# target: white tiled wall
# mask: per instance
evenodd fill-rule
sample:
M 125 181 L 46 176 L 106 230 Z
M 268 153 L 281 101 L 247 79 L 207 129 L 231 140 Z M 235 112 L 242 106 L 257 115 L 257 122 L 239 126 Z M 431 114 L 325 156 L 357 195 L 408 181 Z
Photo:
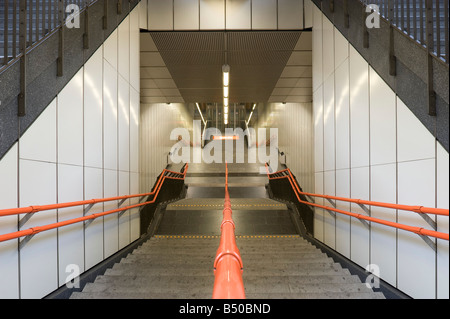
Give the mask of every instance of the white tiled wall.
M 278 129 L 278 146 L 279 150 L 285 153 L 286 157 L 279 157 L 279 169 L 284 168 L 280 165 L 280 161 L 286 159 L 286 164 L 295 176 L 303 190 L 307 192 L 312 191 L 314 183 L 313 166 L 313 116 L 311 103 L 271 103 L 265 104 L 261 103 L 257 105 L 257 123 L 254 128 L 258 131 L 258 128 L 267 128 Z
M 140 144 L 141 155 L 140 168 L 141 175 L 140 188 L 140 192 L 150 192 L 154 185 L 158 176 L 165 167 L 169 164 L 167 156 L 176 141 L 170 139 L 171 131 L 176 128 L 186 128 L 190 133 L 192 138 L 192 115 L 188 110 L 188 106 L 180 103 L 156 103 L 154 104 L 141 104 L 140 135 L 141 135 Z
M 11 299 L 19 297 L 19 257 L 17 240 L 14 240 L 0 243 L 0 274 L 0 296 L 4 299 Z M 18 207 L 18 148 L 17 142 L 4 157 L 0 162 L 0 174 L 1 178 L 0 187 L 0 192 L 2 195 L 0 198 L 0 208 L 5 209 Z M 0 234 L 11 233 L 17 231 L 17 224 L 18 220 L 17 216 L 1 217 L 0 230 Z
M 313 5 L 313 85 L 315 192 L 351 198 L 401 204 L 448 208 L 449 177 L 448 168 L 448 153 L 436 140 L 358 52 L 317 8 Z M 436 252 L 416 234 L 373 223 L 369 227 L 354 218 L 338 215 L 333 222 L 330 213 L 315 209 L 315 236 L 364 268 L 369 264 L 378 265 L 382 279 L 415 298 L 449 298 L 449 241 L 433 240 L 438 248 Z M 418 214 L 372 206 L 370 210 L 371 217 L 432 229 Z M 429 216 L 437 222 L 437 231 L 449 233 L 448 217 Z M 337 203 L 341 209 L 367 215 L 357 204 Z
M 141 24 L 141 27 L 156 31 L 177 30 L 175 31 L 190 30 L 296 30 L 312 27 L 312 21 L 310 13 L 312 9 L 311 0 L 176 0 L 172 1 L 162 0 L 143 0 L 141 4 L 146 13 L 141 12 L 141 18 L 147 18 L 146 24 Z
M 0 162 L 0 209 L 70 202 L 139 192 L 139 129 L 140 123 L 139 82 L 139 12 L 136 8 L 120 25 L 68 83 Z M 72 264 L 77 265 L 82 273 L 138 238 L 140 234 L 138 209 L 124 213 L 119 219 L 117 214 L 95 220 L 86 227 L 81 223 L 37 234 L 19 250 L 17 239 L 0 244 L 0 298 L 41 298 L 65 284 L 67 277 L 72 273 L 65 268 Z M 83 216 L 83 206 L 36 213 L 20 229 L 53 223 Z M 17 232 L 18 217 L 1 217 L 0 234 Z M 96 204 L 87 214 L 117 208 L 118 202 Z

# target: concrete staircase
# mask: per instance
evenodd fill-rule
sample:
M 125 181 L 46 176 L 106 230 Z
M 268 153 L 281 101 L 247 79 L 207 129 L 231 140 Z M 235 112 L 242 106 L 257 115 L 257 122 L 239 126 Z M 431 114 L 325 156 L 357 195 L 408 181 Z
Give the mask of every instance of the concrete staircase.
M 152 238 L 106 272 L 92 283 L 87 284 L 82 292 L 74 292 L 70 299 L 211 299 L 214 280 L 213 266 L 215 255 L 219 242 L 219 236 L 205 236 L 201 238 L 194 238 L 200 236 L 158 236 Z M 385 299 L 382 293 L 374 292 L 363 284 L 357 276 L 353 275 L 315 247 L 298 236 L 238 236 L 237 241 L 244 264 L 243 276 L 247 299 Z
M 352 274 L 346 269 L 301 237 L 297 236 L 262 236 L 250 237 L 245 236 L 237 239 L 237 243 L 240 250 L 244 266 L 244 273 L 243 277 L 247 299 L 384 299 L 384 295 L 378 292 L 374 292 L 361 282 L 358 276 Z
M 152 238 L 121 261 L 106 271 L 104 275 L 98 276 L 95 282 L 87 284 L 82 292 L 76 292 L 72 294 L 71 299 L 193 299 L 211 299 L 214 280 L 213 265 L 219 239 L 212 236 L 208 239 L 186 238 Z

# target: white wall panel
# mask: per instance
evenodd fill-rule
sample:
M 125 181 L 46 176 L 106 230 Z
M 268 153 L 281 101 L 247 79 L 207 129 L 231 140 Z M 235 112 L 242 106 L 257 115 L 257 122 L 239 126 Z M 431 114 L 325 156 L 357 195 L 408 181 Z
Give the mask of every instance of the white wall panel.
M 148 0 L 141 0 L 138 5 L 139 17 L 139 27 L 142 29 L 148 29 L 148 8 L 147 6 Z
M 103 45 L 94 53 L 84 66 L 84 108 L 83 112 L 84 116 L 84 165 L 88 166 L 101 168 L 103 165 Z
M 437 142 L 436 164 L 437 166 L 436 174 L 437 178 L 436 188 L 437 200 L 437 207 L 448 209 L 449 205 L 449 153 Z M 444 299 L 449 299 L 449 242 L 444 240 L 437 240 L 437 298 Z M 449 218 L 445 216 L 437 216 L 437 231 L 447 233 L 449 233 Z
M 303 0 L 278 0 L 278 29 L 282 30 L 285 29 L 303 29 Z
M 323 53 L 322 51 L 323 59 L 323 81 L 326 81 L 330 77 L 332 73 L 335 69 L 335 60 L 334 56 L 335 51 L 334 44 L 334 28 L 332 22 L 328 18 L 324 16 L 322 21 L 323 23 Z
M 118 213 L 114 213 L 109 215 L 104 216 L 104 256 L 105 258 L 113 254 L 118 251 Z M 118 171 L 105 169 L 103 172 L 104 182 L 104 192 L 103 197 L 106 198 L 114 197 L 118 196 Z M 104 203 L 104 211 L 114 210 L 118 208 L 118 201 L 110 201 Z
M 315 207 L 314 210 L 314 237 L 319 240 L 323 242 L 324 240 L 324 215 L 328 212 L 324 212 L 323 209 Z M 324 184 L 324 172 L 315 172 L 315 189 L 314 193 L 319 194 L 324 194 L 324 188 L 323 190 Z M 315 198 L 315 203 L 319 205 L 324 205 L 324 198 Z
M 130 172 L 139 172 L 139 127 L 140 121 L 139 123 L 140 118 L 139 113 L 140 115 L 140 97 L 139 93 L 132 88 L 130 88 Z
M 334 86 L 334 77 L 332 76 L 326 79 L 324 83 L 324 101 L 323 105 L 324 109 L 324 143 L 323 141 L 324 149 L 324 171 L 331 170 L 335 170 L 335 109 Z
M 200 26 L 199 25 L 199 0 L 174 0 L 174 30 L 198 30 Z
M 50 230 L 36 235 L 20 250 L 20 272 L 21 298 L 30 299 L 40 298 L 55 290 L 58 286 L 57 278 L 58 274 L 57 255 L 57 230 Z M 55 204 L 57 201 L 57 191 L 56 164 L 36 161 L 19 160 L 19 190 L 20 196 L 19 207 L 25 207 L 35 205 L 40 205 Z M 32 227 L 45 225 L 57 222 L 56 211 L 52 210 L 33 215 L 21 229 L 28 229 Z
M 433 136 L 355 49 L 347 41 L 314 4 L 313 8 L 313 84 L 315 193 L 330 193 L 333 173 L 336 178 L 336 196 L 412 205 L 448 207 L 449 178 L 448 167 L 448 153 L 438 144 Z M 449 246 L 447 241 L 434 240 L 437 244 L 437 252 L 433 251 L 419 236 L 375 223 L 366 225 L 357 219 L 344 216 L 338 214 L 336 218 L 335 237 L 336 250 L 364 268 L 371 262 L 379 267 L 381 278 L 416 298 L 448 298 L 449 292 Z M 371 215 L 377 218 L 402 222 L 409 225 L 432 228 L 417 214 L 371 206 Z M 329 235 L 332 228 L 328 222 L 329 213 L 315 208 L 314 224 L 315 237 L 328 244 L 333 242 Z M 448 217 L 431 217 L 437 221 L 439 231 L 448 233 L 449 225 Z M 337 202 L 339 208 L 366 215 L 361 206 Z M 332 94 L 334 94 L 335 114 L 335 137 L 333 146 L 332 126 L 329 117 L 332 102 Z M 330 154 L 334 146 L 336 150 L 336 161 L 334 169 Z M 328 77 L 335 77 L 334 85 Z
M 102 261 L 103 257 L 103 217 L 99 217 L 88 224 L 85 228 L 85 270 L 89 269 Z M 84 187 L 84 199 L 88 200 L 92 199 L 103 198 L 103 169 L 86 167 L 84 173 L 85 186 Z M 86 214 L 86 216 L 96 213 L 103 212 L 103 203 L 96 203 Z
M 336 244 L 336 219 L 334 211 L 331 215 L 328 211 L 324 211 L 324 243 L 335 250 Z M 334 196 L 335 194 L 336 181 L 335 180 L 335 171 L 324 171 L 324 187 L 323 194 Z M 327 206 L 332 207 L 331 203 L 328 202 L 328 200 L 324 200 L 324 205 Z
M 435 145 L 433 136 L 401 100 L 397 97 L 397 123 L 398 127 L 397 130 L 398 138 L 398 161 L 400 162 L 405 161 L 431 158 L 435 157 Z
M 417 235 L 408 231 L 398 230 L 398 288 L 414 298 L 434 298 L 435 294 L 435 277 L 436 275 L 435 252 Z M 429 207 L 434 207 L 435 203 L 435 159 L 425 160 L 404 162 L 398 164 L 398 200 L 399 204 L 424 206 Z M 431 229 L 431 226 L 426 223 L 418 214 L 407 211 L 398 211 L 398 222 L 402 224 L 416 226 Z
M 117 169 L 117 150 L 118 146 L 117 127 L 118 114 L 117 89 L 118 78 L 117 72 L 113 69 L 109 63 L 105 62 L 104 65 L 104 83 L 103 81 L 104 89 L 104 106 L 103 121 L 104 153 L 104 168 L 111 169 Z
M 36 160 L 50 162 L 56 162 L 57 143 L 56 114 L 56 99 L 54 99 L 35 121 L 21 137 L 19 145 L 19 154 L 22 159 Z
M 369 228 L 358 219 L 351 217 L 351 227 L 352 231 L 351 236 L 351 259 L 362 267 L 365 268 L 369 263 Z M 361 167 L 351 169 L 351 199 L 363 199 L 370 200 L 369 183 L 369 167 Z M 367 215 L 359 205 L 351 203 L 351 212 Z
M 313 86 L 313 92 L 315 92 L 319 86 L 323 84 L 323 20 L 323 15 L 319 9 L 314 5 L 313 8 L 313 18 L 312 45 L 312 49 L 314 53 L 312 57 Z
M 200 0 L 200 29 L 203 30 L 221 29 L 225 29 L 225 0 Z
M 274 30 L 277 29 L 277 0 L 260 0 L 258 1 L 252 1 L 252 29 L 256 30 L 261 29 L 270 29 Z
M 375 165 L 379 164 L 392 163 L 396 162 L 396 99 L 395 94 L 378 74 L 370 67 L 370 148 L 371 164 Z
M 251 0 L 226 0 L 226 29 L 230 30 L 231 29 L 235 29 L 246 30 L 251 29 Z
M 311 0 L 304 0 L 304 8 L 305 12 L 304 15 L 305 19 L 304 24 L 304 28 L 309 28 L 313 27 L 313 9 L 314 5 Z
M 369 87 L 368 64 L 358 52 L 352 47 L 350 49 L 350 99 L 351 139 L 351 167 L 369 166 Z
M 347 40 L 340 32 L 337 28 L 333 27 L 334 37 L 334 58 L 335 68 L 337 68 L 348 58 L 349 54 L 349 44 Z
M 84 271 L 84 235 L 82 222 L 77 224 L 69 225 L 58 229 L 58 255 L 59 277 L 59 286 L 65 285 L 67 276 L 72 274 L 73 269 L 70 268 L 71 265 L 76 265 L 80 271 Z M 58 203 L 75 202 L 83 199 L 83 167 L 79 166 L 58 164 Z M 83 216 L 83 206 L 77 206 L 58 210 L 58 221 L 65 221 Z M 69 267 L 67 272 L 65 270 Z
M 341 254 L 350 259 L 350 217 L 344 214 L 336 213 L 336 250 Z M 346 198 L 350 198 L 350 169 L 342 169 L 340 170 L 336 170 L 336 196 Z M 345 211 L 350 212 L 350 203 L 342 201 L 336 201 L 336 208 Z
M 119 249 L 123 248 L 130 243 L 130 211 L 128 210 L 118 215 L 119 221 L 118 219 L 119 235 Z M 119 196 L 130 195 L 130 176 L 129 172 L 119 171 Z M 130 205 L 130 201 L 128 198 L 120 207 L 125 207 Z
M 111 33 L 111 34 L 105 41 L 103 45 L 104 49 L 104 59 L 116 70 L 118 70 L 118 28 Z
M 335 76 L 335 96 L 336 110 L 335 115 L 336 121 L 335 125 L 336 135 L 336 169 L 350 168 L 350 120 L 349 97 L 349 77 L 348 60 L 346 60 L 336 69 Z
M 129 78 L 130 80 L 130 84 L 135 90 L 140 91 L 140 35 L 139 22 L 140 20 L 138 8 L 135 8 L 130 14 L 130 45 L 129 49 L 130 49 L 129 53 L 130 63 L 130 74 Z
M 61 163 L 77 165 L 83 165 L 83 68 L 78 72 L 58 95 L 57 106 L 57 113 L 58 123 L 62 123 L 58 127 L 58 137 L 57 141 L 58 145 L 58 162 Z
M 130 167 L 130 87 L 128 83 L 119 75 L 118 98 L 118 164 L 119 170 L 128 171 Z
M 15 299 L 19 298 L 19 275 L 18 270 L 19 256 L 17 248 L 17 239 L 0 243 L 0 274 L 0 299 Z M 0 162 L 0 174 L 1 178 L 0 189 L 0 209 L 8 209 L 18 207 L 18 147 L 17 142 L 4 156 Z M 7 234 L 17 231 L 18 216 L 7 216 L 1 217 L 0 230 L 0 234 Z
M 139 208 L 135 208 L 130 211 L 130 240 L 132 241 L 137 240 L 140 236 L 140 217 Z M 140 186 L 139 182 L 140 174 L 136 172 L 130 172 L 130 194 L 139 194 L 139 186 Z M 130 205 L 139 203 L 139 198 L 130 199 Z
M 314 130 L 314 171 L 316 172 L 323 171 L 323 155 L 324 153 L 323 146 L 323 96 L 322 86 L 313 93 L 313 101 L 314 99 L 313 108 Z
M 375 223 L 371 223 L 371 263 L 376 264 L 379 268 L 383 279 L 395 287 L 397 278 L 396 269 L 396 257 L 397 253 L 396 246 L 396 236 L 397 232 L 395 228 Z M 396 196 L 397 185 L 396 178 L 397 174 L 396 163 L 391 164 L 371 166 L 371 201 L 390 203 L 396 204 Z M 395 209 L 391 209 L 373 206 L 371 208 L 371 216 L 379 219 L 396 222 L 397 213 Z
M 124 19 L 118 27 L 118 68 L 119 74 L 129 82 L 130 76 L 130 20 L 129 16 Z
M 173 1 L 161 0 L 148 0 L 148 30 L 173 30 Z
M 116 196 L 120 190 L 122 194 L 139 193 L 139 124 L 140 48 L 139 22 L 141 13 L 137 7 L 121 24 L 59 93 L 24 134 L 16 145 L 0 160 L 0 209 L 21 206 L 42 205 Z M 91 268 L 118 250 L 120 237 L 122 247 L 140 237 L 140 223 L 139 208 L 127 214 L 119 230 L 117 213 L 106 218 L 98 218 L 86 226 L 80 223 L 40 233 L 35 236 L 18 252 L 18 239 L 0 244 L 0 298 L 42 298 L 64 284 L 71 271 L 65 268 L 70 264 L 77 265 L 81 271 Z M 45 225 L 82 216 L 84 207 L 75 207 L 37 213 L 30 218 L 21 229 Z M 1 217 L 0 234 L 17 231 L 19 216 Z M 104 212 L 104 203 L 94 205 L 87 214 Z M 105 210 L 117 209 L 117 201 L 105 205 Z M 119 149 L 121 153 L 120 168 L 124 169 L 119 180 L 119 166 L 118 155 Z M 120 75 L 120 93 L 117 87 Z M 122 100 L 118 109 L 118 97 Z M 139 5 L 146 6 L 146 0 Z M 130 174 L 130 164 L 134 172 Z M 134 156 L 129 155 L 132 148 Z M 121 138 L 119 147 L 119 133 Z

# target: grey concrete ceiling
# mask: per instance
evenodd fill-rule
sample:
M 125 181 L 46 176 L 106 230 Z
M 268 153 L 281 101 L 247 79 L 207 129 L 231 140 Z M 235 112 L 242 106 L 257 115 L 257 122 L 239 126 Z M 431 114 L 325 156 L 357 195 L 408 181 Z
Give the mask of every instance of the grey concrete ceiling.
M 198 32 L 141 32 L 141 102 L 146 103 L 192 102 L 207 103 L 221 103 L 223 99 L 222 80 L 222 65 L 229 64 L 231 68 L 230 79 L 230 103 L 277 102 L 310 102 L 312 98 L 312 40 L 310 31 L 202 31 Z

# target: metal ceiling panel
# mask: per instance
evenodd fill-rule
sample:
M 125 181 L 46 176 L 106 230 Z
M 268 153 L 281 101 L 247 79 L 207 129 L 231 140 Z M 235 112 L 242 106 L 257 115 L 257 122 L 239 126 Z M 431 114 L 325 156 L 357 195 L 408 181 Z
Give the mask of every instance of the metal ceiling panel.
M 230 83 L 230 103 L 266 102 L 279 99 L 304 100 L 311 88 L 311 67 L 312 61 L 310 36 L 301 31 L 240 31 L 147 32 L 140 40 L 149 43 L 141 43 L 142 58 L 141 79 L 143 101 L 155 101 L 157 93 L 161 95 L 161 102 L 168 102 L 175 97 L 181 96 L 184 102 L 221 103 L 223 99 L 222 92 L 222 65 L 229 64 L 231 68 Z M 284 88 L 283 94 L 275 94 L 274 88 Z M 305 89 L 295 91 L 294 88 Z M 160 89 L 151 91 L 145 89 Z

